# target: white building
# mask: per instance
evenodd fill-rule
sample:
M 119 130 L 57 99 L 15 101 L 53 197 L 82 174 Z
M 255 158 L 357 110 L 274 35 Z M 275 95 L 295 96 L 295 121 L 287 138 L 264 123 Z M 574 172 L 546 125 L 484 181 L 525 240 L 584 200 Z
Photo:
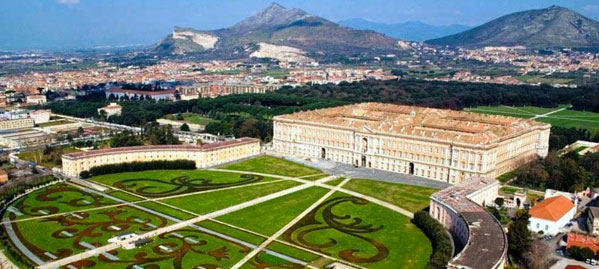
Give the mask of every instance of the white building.
M 574 216 L 576 212 L 576 208 L 574 204 L 571 200 L 561 195 L 550 197 L 537 204 L 529 211 L 530 216 L 528 228 L 532 231 L 546 235 L 555 235 L 560 232 L 560 229 L 564 227 Z
M 109 117 L 115 115 L 120 115 L 122 110 L 122 107 L 116 103 L 112 103 L 112 101 L 109 105 L 98 109 L 98 114 L 99 114 L 103 111 L 105 112 L 107 117 Z
M 112 94 L 112 96 L 118 99 L 122 97 L 131 98 L 141 98 L 142 96 L 146 99 L 161 100 L 173 100 L 175 96 L 175 90 L 161 90 L 151 91 L 133 90 L 117 88 L 112 88 L 105 91 L 106 98 L 110 98 Z
M 31 95 L 26 97 L 26 103 L 35 104 L 45 104 L 47 101 L 47 99 L 45 95 Z
M 49 122 L 51 114 L 52 113 L 48 110 L 37 110 L 29 112 L 29 117 L 34 120 L 34 123 L 37 124 Z

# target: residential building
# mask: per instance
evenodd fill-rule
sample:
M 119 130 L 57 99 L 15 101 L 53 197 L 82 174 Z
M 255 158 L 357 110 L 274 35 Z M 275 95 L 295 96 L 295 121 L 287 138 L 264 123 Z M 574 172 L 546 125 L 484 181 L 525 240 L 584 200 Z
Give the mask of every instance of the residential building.
M 570 232 L 567 236 L 567 244 L 566 248 L 574 247 L 574 246 L 582 248 L 587 248 L 591 249 L 596 254 L 599 250 L 599 237 L 582 234 L 578 233 Z
M 103 110 L 106 115 L 106 117 L 108 117 L 116 115 L 121 115 L 122 107 L 116 103 L 112 102 L 110 104 L 104 107 L 97 109 L 99 115 Z
M 486 205 L 493 204 L 498 195 L 500 185 L 498 181 L 490 178 L 475 177 L 456 185 L 447 188 L 432 195 L 430 201 L 429 214 L 449 230 L 454 241 L 455 249 L 455 254 L 446 267 L 451 268 L 482 268 L 489 269 L 504 268 L 507 254 L 507 238 L 502 226 L 492 215 L 485 210 Z
M 47 99 L 45 95 L 30 95 L 26 97 L 26 103 L 33 104 L 45 104 L 47 101 Z
M 52 142 L 52 137 L 45 132 L 34 129 L 23 129 L 21 130 L 6 130 L 0 132 L 0 145 L 11 148 L 18 148 L 30 146 L 38 146 L 47 144 Z
M 260 140 L 252 138 L 241 138 L 239 139 L 212 143 L 199 146 L 185 145 L 165 145 L 143 146 L 116 148 L 94 150 L 63 155 L 62 160 L 62 171 L 66 176 L 75 177 L 79 176 L 82 171 L 87 171 L 93 167 L 112 164 L 135 162 L 186 160 L 195 161 L 197 168 L 206 168 L 250 157 L 260 154 Z
M 151 91 L 133 90 L 117 88 L 112 88 L 105 91 L 106 98 L 112 97 L 119 99 L 122 97 L 131 98 L 141 98 L 142 96 L 147 99 L 148 98 L 155 100 L 174 100 L 176 90 L 161 90 Z
M 528 226 L 529 230 L 546 235 L 555 235 L 560 232 L 560 229 L 564 227 L 574 216 L 576 209 L 575 205 L 569 199 L 562 195 L 558 195 L 544 200 L 538 203 L 529 210 L 530 217 Z
M 19 129 L 30 128 L 34 127 L 34 120 L 30 118 L 21 118 L 23 119 L 5 120 L 0 120 L 0 130 L 14 130 Z
M 0 169 L 0 184 L 3 184 L 7 182 L 8 180 L 8 174 L 5 169 Z
M 320 158 L 363 167 L 414 175 L 455 184 L 474 176 L 494 177 L 515 169 L 527 162 L 547 155 L 550 125 L 532 120 L 495 115 L 487 115 L 460 111 L 377 103 L 364 103 L 338 107 L 293 113 L 274 117 L 274 128 L 273 147 L 276 152 L 310 158 Z
M 588 232 L 593 235 L 599 235 L 599 207 L 588 207 L 587 221 L 586 225 L 587 223 Z
M 33 120 L 35 124 L 46 123 L 50 121 L 51 113 L 49 110 L 35 110 L 30 112 L 29 113 L 29 117 Z

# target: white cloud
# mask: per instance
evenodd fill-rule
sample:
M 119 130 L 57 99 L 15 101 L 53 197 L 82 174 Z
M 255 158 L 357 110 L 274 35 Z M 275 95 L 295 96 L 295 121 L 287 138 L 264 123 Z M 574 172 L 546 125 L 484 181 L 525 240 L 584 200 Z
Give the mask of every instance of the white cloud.
M 58 4 L 64 4 L 68 5 L 79 4 L 80 2 L 80 0 L 56 0 Z

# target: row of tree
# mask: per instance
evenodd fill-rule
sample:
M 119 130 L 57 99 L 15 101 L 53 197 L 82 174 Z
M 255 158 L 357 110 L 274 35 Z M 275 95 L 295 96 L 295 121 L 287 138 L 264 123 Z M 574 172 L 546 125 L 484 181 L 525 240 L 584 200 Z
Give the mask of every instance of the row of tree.
M 83 171 L 79 174 L 81 178 L 88 178 L 92 176 L 96 176 L 108 174 L 127 172 L 143 171 L 152 170 L 192 170 L 196 169 L 196 165 L 194 161 L 184 160 L 176 160 L 174 161 L 161 161 L 139 162 L 134 162 L 115 164 L 106 165 L 94 167 L 87 171 Z
M 546 158 L 534 161 L 521 167 L 518 171 L 515 183 L 523 186 L 542 189 L 548 188 L 571 192 L 583 190 L 588 187 L 592 188 L 599 186 L 599 152 L 595 153 L 588 153 L 581 157 L 577 152 L 573 151 L 560 157 L 556 152 L 550 152 Z
M 435 269 L 446 268 L 447 264 L 452 257 L 454 251 L 454 247 L 452 243 L 452 240 L 446 229 L 440 223 L 430 216 L 428 212 L 424 211 L 420 211 L 415 213 L 411 223 L 415 224 L 431 241 L 433 246 L 433 252 L 426 267 L 428 269 Z

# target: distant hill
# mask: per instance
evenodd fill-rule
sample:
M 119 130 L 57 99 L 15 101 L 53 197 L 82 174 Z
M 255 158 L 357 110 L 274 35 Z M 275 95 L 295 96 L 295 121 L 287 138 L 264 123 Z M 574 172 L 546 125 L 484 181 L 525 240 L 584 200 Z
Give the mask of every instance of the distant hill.
M 188 28 L 176 27 L 172 33 L 161 41 L 153 48 L 154 52 L 164 54 L 208 54 L 212 56 L 233 57 L 239 58 L 244 57 L 277 58 L 277 59 L 302 61 L 323 55 L 352 55 L 371 52 L 395 52 L 406 48 L 400 47 L 396 39 L 372 31 L 358 30 L 347 28 L 317 16 L 312 15 L 300 9 L 288 9 L 278 4 L 274 3 L 262 11 L 240 22 L 229 28 L 210 31 L 200 31 Z
M 471 47 L 492 46 L 507 46 L 522 45 L 533 48 L 556 47 L 588 48 L 593 47 L 599 47 L 599 23 L 569 9 L 557 6 L 552 6 L 545 9 L 532 10 L 514 13 L 499 18 L 467 31 L 446 37 L 425 41 L 430 44 Z
M 350 19 L 344 20 L 337 22 L 341 25 L 360 30 L 372 30 L 398 39 L 414 41 L 423 41 L 442 37 L 459 33 L 471 29 L 470 26 L 455 24 L 438 26 L 427 24 L 417 21 L 411 21 L 403 23 L 389 24 L 373 22 L 358 18 Z

